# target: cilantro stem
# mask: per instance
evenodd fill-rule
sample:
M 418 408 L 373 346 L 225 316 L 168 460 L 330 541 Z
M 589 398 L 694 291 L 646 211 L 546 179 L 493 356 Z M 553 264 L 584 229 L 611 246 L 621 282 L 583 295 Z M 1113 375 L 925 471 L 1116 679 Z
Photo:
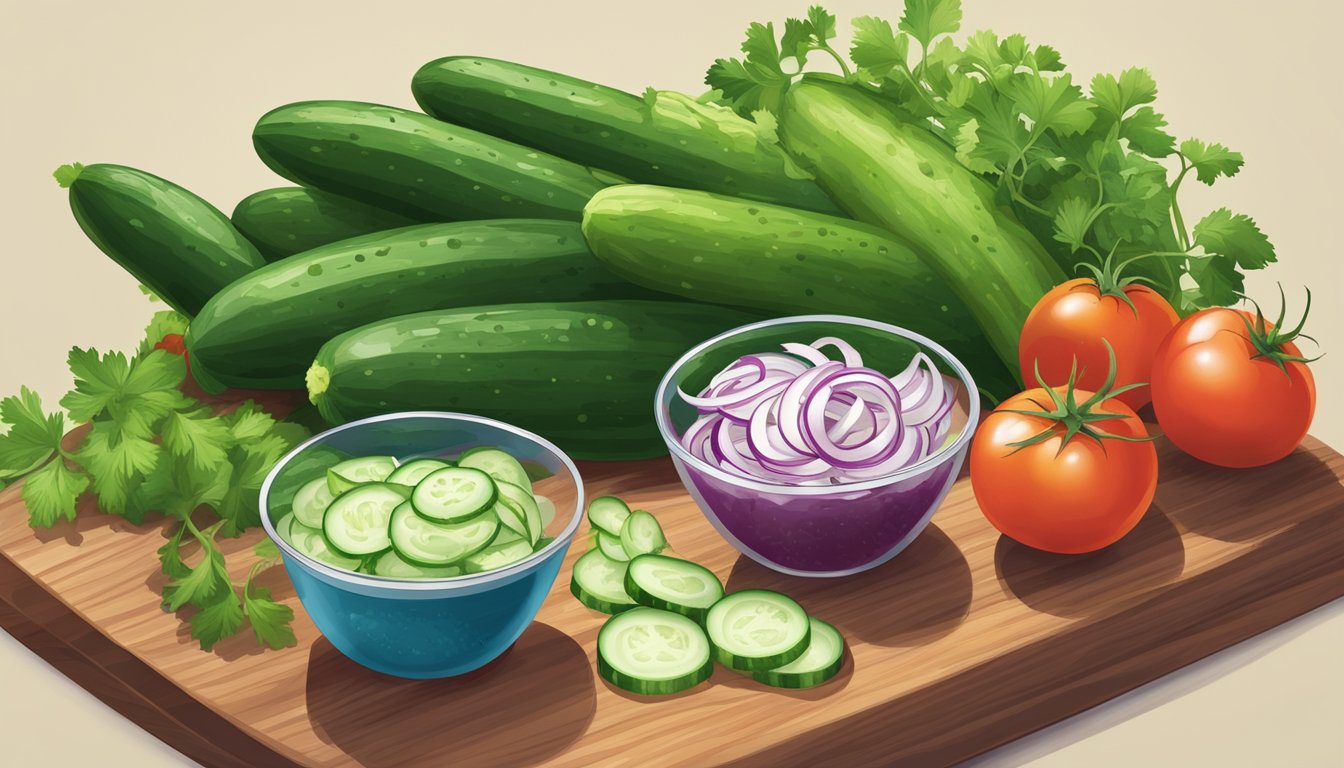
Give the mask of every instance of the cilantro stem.
M 851 78 L 853 74 L 846 62 L 832 47 L 827 44 L 821 44 L 818 49 L 830 55 L 836 61 L 840 68 L 843 76 L 847 79 Z
M 1172 184 L 1170 189 L 1171 197 L 1171 208 L 1173 221 L 1180 246 L 1183 250 L 1188 252 L 1191 247 L 1188 234 L 1183 217 L 1178 204 L 1177 194 L 1184 179 L 1194 166 L 1188 163 L 1184 155 L 1179 153 L 1177 155 L 1181 165 L 1181 170 Z

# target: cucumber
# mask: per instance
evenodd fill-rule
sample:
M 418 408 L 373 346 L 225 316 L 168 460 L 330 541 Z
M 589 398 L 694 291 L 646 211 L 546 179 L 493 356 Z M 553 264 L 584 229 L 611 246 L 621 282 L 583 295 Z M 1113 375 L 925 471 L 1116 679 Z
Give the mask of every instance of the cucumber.
M 556 507 L 554 502 L 546 496 L 534 494 L 533 495 L 538 507 L 541 525 L 543 531 L 552 523 L 556 515 Z M 539 540 L 536 546 L 540 546 L 540 540 Z
M 462 411 L 495 418 L 538 433 L 579 459 L 635 459 L 665 454 L 666 448 L 654 424 L 652 403 L 659 378 L 688 348 L 721 332 L 759 319 L 745 312 L 707 305 L 649 301 L 609 301 L 576 303 L 511 305 L 419 314 L 379 321 L 338 336 L 322 346 L 308 375 L 309 397 L 332 424 L 381 413 L 422 410 Z
M 530 491 L 505 481 L 498 481 L 496 485 L 501 499 L 507 504 L 522 512 L 523 521 L 529 543 L 534 546 L 542 534 L 543 525 L 540 509 Z
M 843 637 L 835 627 L 823 621 L 810 617 L 810 637 L 807 649 L 800 657 L 790 663 L 774 669 L 753 672 L 752 677 L 759 682 L 779 688 L 799 689 L 812 687 L 828 681 L 836 675 L 843 665 L 844 643 Z
M 708 679 L 713 671 L 710 642 L 700 626 L 688 618 L 679 614 L 646 607 L 637 607 L 608 619 L 599 632 L 597 643 L 598 669 L 601 676 L 616 687 L 643 695 L 660 695 L 676 693 L 691 688 Z
M 323 519 L 322 534 L 331 548 L 340 554 L 356 558 L 383 552 L 391 546 L 388 529 L 393 510 L 406 501 L 399 487 L 380 483 L 368 483 L 343 493 L 328 506 Z
M 417 565 L 437 567 L 456 564 L 490 545 L 500 529 L 499 520 L 492 514 L 480 514 L 463 522 L 447 524 L 432 522 L 419 515 L 410 503 L 404 503 L 396 508 L 391 516 L 389 528 L 392 545 L 400 556 Z
M 668 542 L 661 527 L 655 518 L 646 511 L 639 510 L 632 513 L 623 524 L 619 537 L 621 547 L 630 558 L 644 554 L 656 554 L 666 548 Z
M 590 524 L 595 528 L 618 537 L 624 524 L 631 514 L 631 511 L 624 501 L 614 496 L 604 496 L 592 500 L 588 506 L 587 513 Z
M 534 552 L 532 545 L 524 539 L 501 543 L 494 543 L 479 552 L 467 557 L 463 561 L 463 568 L 466 573 L 479 573 L 498 569 L 507 566 L 524 559 Z
M 202 310 L 188 330 L 185 339 L 194 374 L 204 387 L 302 388 L 304 372 L 323 343 L 341 333 L 375 321 L 428 310 L 532 300 L 556 301 L 649 297 L 652 293 L 615 277 L 589 253 L 578 224 L 540 220 L 513 220 L 424 225 L 342 241 L 272 263 L 222 290 Z
M 108 164 L 81 165 L 64 166 L 56 173 L 63 186 L 68 187 L 70 205 L 76 221 L 93 243 L 174 309 L 189 316 L 195 316 L 216 292 L 266 263 L 263 257 L 220 211 L 196 195 L 165 179 L 133 168 Z
M 682 614 L 702 624 L 710 608 L 724 596 L 724 589 L 717 576 L 706 568 L 690 561 L 654 554 L 644 554 L 634 557 L 629 563 L 624 588 L 639 604 Z
M 500 535 L 508 537 L 504 540 L 510 540 L 514 538 L 521 539 L 530 542 L 531 540 L 526 519 L 526 514 L 522 507 L 507 499 L 501 497 L 497 499 L 494 508 L 494 513 L 499 519 L 503 528 Z
M 839 213 L 839 209 L 756 124 L 716 105 L 701 104 L 682 94 L 649 90 L 643 97 L 565 75 L 505 61 L 475 57 L 448 57 L 425 64 L 412 79 L 412 92 L 422 109 L 438 118 L 621 175 L 638 182 L 708 190 L 807 209 Z
M 330 489 L 327 477 L 320 477 L 310 481 L 300 488 L 295 495 L 292 507 L 292 513 L 295 519 L 304 525 L 314 528 L 320 528 L 325 510 L 335 497 Z
M 393 550 L 389 550 L 374 561 L 372 574 L 389 578 L 412 579 L 432 579 L 449 578 L 460 575 L 464 572 L 462 568 L 455 566 L 433 567 L 426 567 L 414 564 L 401 557 Z
M 267 260 L 272 261 L 323 245 L 361 235 L 408 226 L 417 222 L 413 219 L 339 196 L 300 187 L 282 187 L 258 191 L 239 202 L 232 213 L 231 221 L 235 228 L 249 240 Z
M 620 562 L 628 562 L 632 556 L 629 552 L 625 550 L 621 542 L 620 538 L 599 530 L 596 536 L 597 548 L 607 557 L 612 560 Z
M 810 637 L 809 616 L 796 602 L 784 595 L 769 590 L 749 589 L 728 594 L 708 609 L 705 624 L 717 660 L 728 668 L 744 671 L 770 670 L 787 664 L 801 657 L 807 649 Z
M 415 487 L 410 500 L 415 512 L 430 521 L 438 523 L 459 523 L 480 515 L 494 506 L 497 496 L 496 485 L 488 475 L 478 470 L 460 467 L 448 467 L 433 471 Z
M 313 560 L 338 568 L 353 571 L 361 565 L 361 558 L 345 556 L 332 548 L 323 535 L 321 530 L 304 525 L 292 519 L 285 534 L 281 535 L 296 551 Z
M 522 465 L 515 457 L 500 449 L 489 447 L 477 447 L 464 452 L 458 458 L 458 466 L 477 469 L 486 473 L 497 481 L 506 482 L 525 489 L 531 489 L 531 481 Z
M 583 206 L 596 191 L 619 180 L 603 178 L 581 165 L 459 126 L 450 125 L 423 114 L 376 104 L 346 101 L 311 101 L 285 105 L 262 116 L 253 132 L 253 144 L 259 156 L 276 173 L 299 184 L 346 197 L 423 221 L 463 220 L 520 217 L 578 220 Z
M 330 496 L 334 498 L 361 484 L 384 481 L 397 469 L 397 463 L 394 457 L 378 456 L 380 457 L 364 457 L 345 460 L 329 468 L 326 475 L 326 480 Z
M 628 563 L 609 559 L 600 550 L 594 549 L 581 556 L 573 565 L 571 579 L 571 593 L 584 605 L 591 609 L 610 614 L 616 614 L 636 607 L 636 601 L 624 590 Z
M 1018 390 L 1013 372 L 1000 361 L 965 305 L 910 244 L 878 227 L 841 218 L 703 192 L 630 184 L 598 192 L 584 210 L 583 231 L 595 256 L 620 276 L 646 288 L 699 301 L 758 310 L 781 316 L 812 313 L 853 315 L 906 327 L 943 344 L 971 370 L 978 385 L 999 397 Z
M 780 133 L 785 148 L 815 173 L 821 186 L 855 219 L 882 227 L 904 239 L 924 254 L 940 277 L 961 299 L 1004 364 L 1012 371 L 1018 363 L 1017 340 L 1030 310 L 1046 291 L 1065 279 L 1061 270 L 1024 227 L 996 205 L 992 186 L 957 161 L 952 149 L 922 127 L 902 118 L 881 100 L 851 86 L 808 75 L 788 89 L 780 116 Z
M 448 462 L 436 459 L 415 459 L 399 466 L 386 478 L 387 482 L 413 487 L 430 474 L 440 469 L 452 466 Z

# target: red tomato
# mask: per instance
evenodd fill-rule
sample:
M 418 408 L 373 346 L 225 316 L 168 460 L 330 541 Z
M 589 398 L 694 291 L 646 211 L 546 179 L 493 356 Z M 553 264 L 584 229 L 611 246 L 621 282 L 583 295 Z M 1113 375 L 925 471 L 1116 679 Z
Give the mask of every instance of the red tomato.
M 1246 311 L 1212 307 L 1189 316 L 1177 326 L 1159 348 L 1154 365 L 1151 387 L 1156 418 L 1168 438 L 1181 450 L 1207 463 L 1236 468 L 1259 466 L 1277 461 L 1291 453 L 1306 435 L 1314 414 L 1316 391 L 1313 376 L 1292 339 L 1297 332 L 1281 335 L 1265 320 L 1261 342 L 1278 351 L 1271 355 L 1262 355 L 1246 322 L 1256 325 L 1256 316 Z
M 1024 325 L 1019 342 L 1019 359 L 1023 381 L 1035 382 L 1034 365 L 1038 363 L 1043 381 L 1052 386 L 1065 384 L 1076 357 L 1078 369 L 1077 386 L 1094 391 L 1103 383 L 1108 371 L 1108 354 L 1101 340 L 1106 339 L 1114 349 L 1117 363 L 1116 386 L 1150 381 L 1151 362 L 1161 341 L 1178 321 L 1178 315 L 1160 294 L 1142 285 L 1132 284 L 1119 288 L 1134 306 L 1113 293 L 1103 293 L 1097 282 L 1089 277 L 1064 282 L 1045 294 L 1032 310 Z M 1116 396 L 1136 412 L 1151 400 L 1150 387 L 1140 387 Z
M 160 341 L 155 344 L 153 348 L 164 350 L 176 355 L 185 356 L 186 352 L 184 337 L 180 334 L 167 334 Z
M 1054 406 L 1047 391 L 1038 387 L 1008 399 L 986 417 L 976 433 L 970 451 L 971 482 L 977 502 L 988 520 L 1005 535 L 1032 548 L 1063 554 L 1089 553 L 1114 543 L 1135 527 L 1149 506 L 1155 493 L 1158 468 L 1156 450 L 1151 442 L 1132 442 L 1074 433 L 1062 447 L 1068 428 L 1055 419 L 1009 412 L 1013 410 L 1048 411 Z M 1131 409 L 1117 399 L 1105 399 L 1090 412 L 1117 414 L 1117 418 L 1092 423 L 1099 432 L 1133 438 L 1147 437 L 1144 425 Z M 1022 447 L 1013 446 L 1048 430 L 1053 434 L 1043 441 Z M 1093 394 L 1076 389 L 1074 398 L 1082 404 Z

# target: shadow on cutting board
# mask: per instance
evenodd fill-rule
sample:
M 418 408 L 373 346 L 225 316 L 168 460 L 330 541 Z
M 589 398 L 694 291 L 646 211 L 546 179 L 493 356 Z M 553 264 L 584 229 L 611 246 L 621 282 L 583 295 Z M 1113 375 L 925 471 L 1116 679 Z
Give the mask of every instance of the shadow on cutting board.
M 725 585 L 727 593 L 749 588 L 772 589 L 791 596 L 807 610 L 816 611 L 818 617 L 835 625 L 847 638 L 889 647 L 925 645 L 953 631 L 966 617 L 972 597 L 971 568 L 956 545 L 935 524 L 931 524 L 896 558 L 870 571 L 843 578 L 806 578 L 777 573 L 742 555 L 735 562 Z
M 415 681 L 386 676 L 364 668 L 345 658 L 324 638 L 312 647 L 307 674 L 306 704 L 317 737 L 345 751 L 355 763 L 372 768 L 447 766 L 462 768 L 535 765 L 560 752 L 585 732 L 597 708 L 594 676 L 588 656 L 576 641 L 546 623 L 534 622 L 510 650 L 483 669 L 452 679 Z

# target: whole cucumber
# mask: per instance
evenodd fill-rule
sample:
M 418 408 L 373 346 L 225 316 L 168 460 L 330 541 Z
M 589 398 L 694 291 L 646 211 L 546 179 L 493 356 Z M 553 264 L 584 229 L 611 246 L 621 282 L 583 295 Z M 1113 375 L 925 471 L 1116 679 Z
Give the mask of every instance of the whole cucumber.
M 410 218 L 338 196 L 299 187 L 283 187 L 259 191 L 243 199 L 235 208 L 231 217 L 232 223 L 269 260 L 274 260 L 333 242 L 365 234 L 412 225 L 416 222 Z
M 421 225 L 344 240 L 271 263 L 217 293 L 190 325 L 185 340 L 194 378 L 209 392 L 229 387 L 284 389 L 302 387 L 306 370 L 321 344 L 339 333 L 384 318 L 428 310 L 519 301 L 646 297 L 652 293 L 616 277 L 590 254 L 577 223 L 542 220 L 499 220 Z
M 194 316 L 216 292 L 266 263 L 263 257 L 251 243 L 237 231 L 224 214 L 193 193 L 165 179 L 134 168 L 112 164 L 70 165 L 57 170 L 58 181 L 69 190 L 70 207 L 78 224 L 95 245 L 178 312 Z
M 344 101 L 310 101 L 283 106 L 264 115 L 253 130 L 254 147 L 263 161 L 276 172 L 291 181 L 389 210 L 420 221 L 437 221 L 520 217 L 578 220 L 586 200 L 613 180 L 601 179 L 586 167 L 491 136 L 443 122 L 423 114 L 375 104 Z
M 455 56 L 426 63 L 414 76 L 411 90 L 422 109 L 438 118 L 624 176 L 636 182 L 700 189 L 821 212 L 842 213 L 835 204 L 771 139 L 762 136 L 756 124 L 721 106 L 701 104 L 679 93 L 648 91 L 644 97 L 562 74 L 497 59 Z
M 594 254 L 618 275 L 644 287 L 700 301 L 760 310 L 776 315 L 823 313 L 854 315 L 910 328 L 943 344 L 968 366 L 980 387 L 1000 398 L 1015 391 L 1014 378 L 985 340 L 964 304 L 908 244 L 881 228 L 831 216 L 702 192 L 651 186 L 629 185 L 608 188 L 597 194 L 584 210 L 583 232 Z
M 821 185 L 855 219 L 880 226 L 911 243 L 962 300 L 1005 365 L 1011 370 L 1017 365 L 1017 340 L 1028 313 L 1045 292 L 1065 278 L 1055 263 L 1020 223 L 995 205 L 991 186 L 957 161 L 951 149 L 926 130 L 901 118 L 880 100 L 853 87 L 809 75 L 788 89 L 780 118 L 780 131 L 785 147 L 816 174 Z
M 736 310 L 692 303 L 637 301 L 597 301 L 506 305 L 423 313 L 387 319 L 344 333 L 323 345 L 307 376 L 310 397 L 327 420 L 336 423 L 381 413 L 421 410 L 460 411 L 494 418 L 528 429 L 555 442 L 575 458 L 607 460 L 643 458 L 667 452 L 653 420 L 655 388 L 668 368 L 694 344 L 760 317 Z

